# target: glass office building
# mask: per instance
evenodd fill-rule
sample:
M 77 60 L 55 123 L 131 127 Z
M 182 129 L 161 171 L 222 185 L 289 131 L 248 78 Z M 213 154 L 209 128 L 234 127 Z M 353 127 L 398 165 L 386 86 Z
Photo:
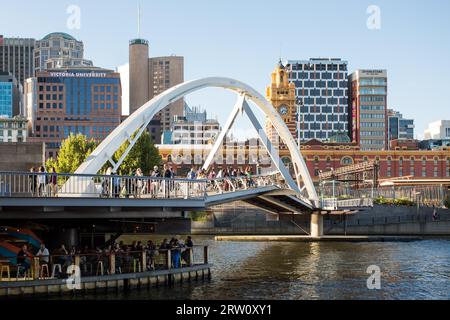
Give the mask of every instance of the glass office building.
M 402 114 L 396 111 L 392 110 L 388 110 L 388 119 L 389 141 L 399 139 L 403 140 L 408 139 L 414 139 L 414 119 L 405 119 Z
M 11 118 L 13 114 L 13 86 L 12 82 L 0 82 L 0 118 Z
M 26 86 L 28 112 L 30 119 L 30 135 L 36 140 L 46 142 L 47 157 L 55 157 L 62 140 L 68 137 L 71 133 L 76 134 L 80 133 L 97 140 L 102 140 L 114 130 L 121 120 L 121 90 L 120 75 L 112 71 L 98 68 L 81 68 L 83 69 L 51 70 L 36 73 L 36 78 L 29 80 Z M 27 94 L 32 92 L 31 96 Z

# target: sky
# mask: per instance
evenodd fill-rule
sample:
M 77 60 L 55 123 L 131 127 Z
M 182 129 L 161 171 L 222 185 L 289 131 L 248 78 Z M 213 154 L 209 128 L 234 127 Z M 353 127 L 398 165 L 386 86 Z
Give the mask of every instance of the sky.
M 376 68 L 388 70 L 388 107 L 402 112 L 406 118 L 414 118 L 416 123 L 416 133 L 420 139 L 428 123 L 442 119 L 450 119 L 450 104 L 447 91 L 450 87 L 450 1 L 436 0 L 421 1 L 390 0 L 283 0 L 272 1 L 240 0 L 215 1 L 209 0 L 141 0 L 141 37 L 150 40 L 150 56 L 180 55 L 185 57 L 185 81 L 211 76 L 223 76 L 238 79 L 250 85 L 263 94 L 270 83 L 270 75 L 280 57 L 284 60 L 308 59 L 312 57 L 332 57 L 341 58 L 349 62 L 349 70 Z M 85 58 L 93 60 L 96 66 L 113 69 L 128 62 L 128 43 L 130 39 L 138 37 L 137 18 L 138 0 L 117 1 L 97 0 L 78 0 L 14 1 L 0 0 L 0 33 L 7 37 L 19 36 L 39 39 L 51 32 L 67 32 L 85 43 Z M 224 123 L 235 102 L 235 95 L 222 89 L 206 89 L 187 96 L 189 105 L 198 105 L 206 109 L 211 117 L 216 117 Z M 67 22 L 72 16 L 66 11 L 75 4 L 80 10 L 80 25 L 67 26 Z M 368 28 L 367 21 L 372 18 L 373 12 L 367 12 L 369 5 L 379 7 L 379 28 Z M 247 131 L 248 123 L 244 118 L 236 122 L 236 130 Z

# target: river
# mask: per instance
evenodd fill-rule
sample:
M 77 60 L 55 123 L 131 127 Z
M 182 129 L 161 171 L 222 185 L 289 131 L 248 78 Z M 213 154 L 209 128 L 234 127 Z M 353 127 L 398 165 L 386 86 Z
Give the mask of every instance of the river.
M 334 242 L 309 243 L 293 242 L 217 242 L 208 237 L 194 238 L 197 245 L 210 245 L 210 261 L 213 265 L 211 281 L 176 284 L 172 287 L 151 288 L 147 290 L 84 296 L 74 298 L 93 299 L 254 299 L 285 299 L 289 300 L 308 299 L 450 299 L 450 240 L 432 240 L 408 242 L 386 242 L 356 243 Z M 368 266 L 377 265 L 381 270 L 381 290 L 371 290 L 367 289 L 367 280 L 370 275 L 366 273 Z

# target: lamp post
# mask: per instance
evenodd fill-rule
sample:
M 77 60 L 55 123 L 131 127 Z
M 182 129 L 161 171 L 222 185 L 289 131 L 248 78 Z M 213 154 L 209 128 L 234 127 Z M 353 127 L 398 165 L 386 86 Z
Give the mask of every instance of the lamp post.
M 297 117 L 297 140 L 299 149 L 300 149 L 301 141 L 300 125 L 301 117 L 301 108 L 304 104 L 302 100 L 298 97 L 296 99 Z
M 420 221 L 420 212 L 419 214 L 420 207 L 419 198 L 420 200 L 419 196 L 421 195 L 421 192 L 415 192 L 416 197 L 417 211 L 417 216 Z

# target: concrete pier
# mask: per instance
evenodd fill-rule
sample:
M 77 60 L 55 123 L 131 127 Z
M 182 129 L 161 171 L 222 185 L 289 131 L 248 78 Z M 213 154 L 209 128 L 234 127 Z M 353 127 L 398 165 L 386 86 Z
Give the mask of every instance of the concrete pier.
M 323 236 L 323 217 L 321 213 L 319 212 L 320 213 L 315 213 L 311 214 L 311 220 L 310 231 L 311 237 L 316 238 L 318 238 Z

